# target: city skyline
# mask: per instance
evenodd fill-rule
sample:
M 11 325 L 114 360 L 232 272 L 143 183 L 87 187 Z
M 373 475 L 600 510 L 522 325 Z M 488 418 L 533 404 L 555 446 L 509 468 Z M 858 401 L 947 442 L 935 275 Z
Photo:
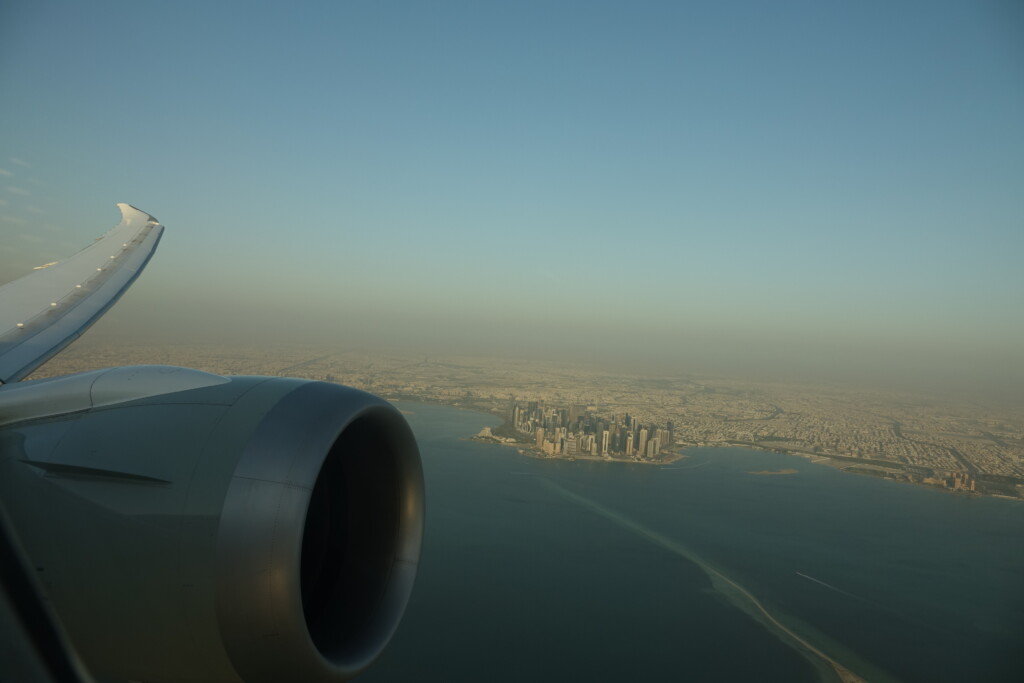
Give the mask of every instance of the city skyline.
M 587 405 L 573 404 L 568 407 L 546 405 L 542 402 L 530 401 L 524 405 L 514 400 L 509 414 L 506 419 L 517 435 L 532 435 L 535 439 L 534 446 L 545 455 L 573 458 L 577 455 L 608 458 L 616 456 L 640 460 L 654 461 L 673 444 L 673 421 L 668 420 L 663 428 L 655 424 L 645 424 L 624 411 L 620 422 L 618 413 L 610 417 L 601 415 Z
M 802 456 L 812 462 L 874 477 L 1017 498 L 1024 494 L 1024 413 L 1018 405 L 978 403 L 970 396 L 951 394 L 946 396 L 843 385 L 825 385 L 686 375 L 629 374 L 606 367 L 485 357 L 431 356 L 310 346 L 220 345 L 109 345 L 89 337 L 45 365 L 33 376 L 41 378 L 126 364 L 156 363 L 192 367 L 216 374 L 297 377 L 352 386 L 392 400 L 452 406 L 496 415 L 503 423 L 476 435 L 475 440 L 498 442 L 541 457 L 666 464 L 685 456 L 693 447 L 741 447 Z M 648 436 L 640 451 L 643 430 Z
M 649 3 L 628 7 L 611 3 L 522 4 L 512 8 L 453 2 L 436 6 L 312 4 L 295 13 L 270 4 L 178 7 L 9 3 L 0 24 L 0 79 L 5 125 L 0 137 L 0 282 L 75 252 L 116 222 L 115 202 L 128 201 L 155 215 L 169 228 L 158 259 L 94 334 L 200 340 L 338 341 L 344 344 L 608 359 L 698 371 L 835 376 L 1018 393 L 1024 374 L 1024 283 L 1018 256 L 1024 246 L 1024 136 L 1018 123 L 1024 107 L 1024 19 L 1013 3 L 860 3 L 855 6 Z

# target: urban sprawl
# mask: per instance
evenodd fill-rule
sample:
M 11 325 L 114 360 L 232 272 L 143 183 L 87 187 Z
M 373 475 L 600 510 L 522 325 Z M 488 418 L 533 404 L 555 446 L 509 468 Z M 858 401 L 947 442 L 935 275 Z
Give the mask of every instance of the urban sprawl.
M 105 345 L 99 340 L 84 340 L 50 362 L 35 375 L 40 377 L 114 366 L 153 363 L 191 367 L 224 375 L 247 374 L 302 377 L 355 386 L 391 400 L 445 404 L 492 413 L 503 423 L 475 437 L 515 446 L 536 457 L 665 463 L 685 456 L 691 446 L 736 446 L 793 454 L 850 472 L 968 492 L 1024 499 L 1024 407 L 950 394 L 940 395 L 870 387 L 761 381 L 686 375 L 642 375 L 591 365 L 464 356 L 435 357 L 396 352 L 226 345 Z

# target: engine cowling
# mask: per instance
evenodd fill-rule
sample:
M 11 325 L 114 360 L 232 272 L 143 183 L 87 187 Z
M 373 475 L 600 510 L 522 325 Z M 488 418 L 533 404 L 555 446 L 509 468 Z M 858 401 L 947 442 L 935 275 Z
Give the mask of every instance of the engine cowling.
M 297 379 L 216 376 L 183 369 L 144 365 L 19 384 L 0 391 L 0 492 L 41 582 L 82 658 L 96 676 L 143 681 L 342 681 L 359 674 L 377 657 L 396 629 L 412 589 L 421 547 L 424 515 L 423 477 L 416 443 L 402 415 L 385 401 L 349 387 Z

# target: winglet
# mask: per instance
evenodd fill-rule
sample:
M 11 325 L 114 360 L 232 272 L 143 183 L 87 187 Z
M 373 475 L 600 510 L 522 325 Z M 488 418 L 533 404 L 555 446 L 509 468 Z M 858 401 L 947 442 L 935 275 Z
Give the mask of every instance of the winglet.
M 140 274 L 158 245 L 164 228 L 155 217 L 126 203 L 118 203 L 123 220 L 103 236 L 73 256 L 0 287 L 0 384 L 21 380 L 76 339 L 115 303 Z

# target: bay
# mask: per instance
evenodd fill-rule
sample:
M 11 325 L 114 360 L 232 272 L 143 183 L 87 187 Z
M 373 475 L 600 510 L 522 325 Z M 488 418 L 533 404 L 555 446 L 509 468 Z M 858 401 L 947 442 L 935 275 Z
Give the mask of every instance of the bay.
M 532 459 L 507 447 L 470 441 L 466 438 L 500 421 L 492 415 L 422 404 L 400 404 L 416 434 L 423 459 L 428 499 L 426 536 L 416 587 L 400 629 L 385 654 L 360 680 L 522 681 L 601 680 L 838 680 L 835 663 L 865 679 L 917 681 L 1019 680 L 1024 658 L 1024 505 L 1013 501 L 953 494 L 840 472 L 797 457 L 736 448 L 689 449 L 686 458 L 670 466 Z M 756 472 L 787 470 L 793 474 L 765 475 Z

